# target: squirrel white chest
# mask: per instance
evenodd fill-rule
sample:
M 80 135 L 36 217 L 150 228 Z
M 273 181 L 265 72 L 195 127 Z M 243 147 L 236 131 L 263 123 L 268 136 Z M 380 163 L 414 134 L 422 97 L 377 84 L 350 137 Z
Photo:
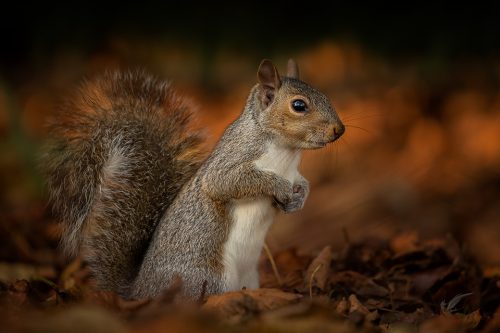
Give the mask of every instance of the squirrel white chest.
M 243 287 L 252 288 L 259 288 L 257 265 L 266 234 L 273 221 L 276 211 L 272 204 L 272 198 L 264 197 L 239 199 L 234 201 L 231 213 L 232 224 L 227 241 L 224 247 L 224 275 L 228 290 L 238 290 Z M 255 161 L 256 168 L 277 174 L 293 183 L 299 177 L 298 166 L 300 159 L 300 151 L 281 147 L 274 144 L 268 144 L 265 153 Z

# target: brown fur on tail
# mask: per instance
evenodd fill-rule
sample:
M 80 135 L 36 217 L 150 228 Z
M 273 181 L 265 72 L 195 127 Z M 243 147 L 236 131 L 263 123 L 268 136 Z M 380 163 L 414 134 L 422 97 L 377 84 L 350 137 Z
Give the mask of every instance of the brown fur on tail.
M 189 102 L 177 95 L 168 83 L 159 81 L 141 72 L 113 72 L 84 83 L 78 92 L 65 103 L 50 127 L 51 138 L 42 160 L 51 201 L 55 212 L 61 219 L 64 226 L 64 232 L 61 243 L 64 250 L 68 255 L 82 254 L 88 262 L 100 286 L 106 289 L 116 291 L 127 298 L 128 288 L 136 275 L 149 242 L 158 222 L 181 188 L 199 167 L 203 158 L 200 132 L 190 130 L 192 109 Z

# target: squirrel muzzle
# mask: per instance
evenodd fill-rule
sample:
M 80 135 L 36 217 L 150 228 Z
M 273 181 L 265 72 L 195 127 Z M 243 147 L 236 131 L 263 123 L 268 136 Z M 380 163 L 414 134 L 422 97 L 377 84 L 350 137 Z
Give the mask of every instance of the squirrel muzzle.
M 337 120 L 329 125 L 328 126 L 325 132 L 325 141 L 329 143 L 333 142 L 341 137 L 345 131 L 345 127 L 341 121 Z

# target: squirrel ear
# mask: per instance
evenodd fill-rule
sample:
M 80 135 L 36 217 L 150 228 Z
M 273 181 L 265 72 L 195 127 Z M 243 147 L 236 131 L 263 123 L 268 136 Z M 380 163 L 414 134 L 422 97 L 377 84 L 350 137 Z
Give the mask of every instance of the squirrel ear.
M 298 79 L 299 79 L 299 69 L 297 64 L 294 59 L 289 58 L 291 59 L 288 60 L 287 69 L 287 76 L 291 78 Z
M 275 94 L 276 90 L 281 87 L 281 80 L 278 72 L 276 68 L 270 60 L 264 59 L 261 63 L 258 70 L 257 76 L 260 84 L 261 94 L 261 100 L 264 108 L 268 106 L 274 99 Z

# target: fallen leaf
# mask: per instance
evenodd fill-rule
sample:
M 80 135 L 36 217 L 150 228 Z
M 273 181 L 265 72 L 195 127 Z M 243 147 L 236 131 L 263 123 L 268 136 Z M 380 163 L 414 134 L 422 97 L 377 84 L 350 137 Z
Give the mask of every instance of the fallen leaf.
M 466 327 L 470 330 L 475 329 L 479 324 L 482 318 L 482 317 L 479 310 L 477 310 L 473 312 L 465 315 L 463 315 L 462 321 L 465 327 Z
M 18 306 L 26 304 L 28 299 L 29 285 L 28 281 L 24 280 L 18 280 L 13 283 L 10 286 L 8 290 L 8 303 Z
M 352 294 L 353 295 L 350 295 L 348 299 L 349 301 L 349 313 L 358 312 L 359 312 L 365 315 L 367 315 L 371 312 L 357 299 L 356 295 Z
M 344 298 L 342 298 L 338 303 L 336 308 L 336 312 L 341 315 L 344 315 L 348 313 L 349 309 L 349 305 L 348 301 Z
M 405 253 L 410 252 L 417 250 L 418 241 L 419 241 L 418 233 L 415 231 L 409 231 L 397 235 L 391 239 L 390 243 L 390 247 L 393 252 L 398 255 Z
M 5 263 L 1 262 L 0 265 L 0 280 L 6 282 L 10 282 L 23 279 L 28 280 L 34 277 L 39 276 L 50 278 L 54 278 L 56 274 L 54 269 L 49 266 L 38 266 L 26 264 L 18 263 Z
M 377 284 L 370 278 L 366 276 L 356 272 L 352 271 L 345 271 L 341 272 L 337 272 L 332 274 L 328 283 L 332 286 L 332 290 L 334 293 L 342 291 L 344 293 L 353 294 L 353 293 L 361 297 L 369 298 L 370 297 L 383 297 L 389 294 L 388 290 L 384 287 Z
M 451 270 L 449 266 L 444 266 L 429 270 L 425 270 L 421 272 L 410 275 L 411 286 L 411 290 L 413 294 L 421 296 L 428 292 L 436 283 L 436 282 L 441 280 L 451 273 Z
M 330 275 L 330 266 L 333 256 L 332 251 L 330 246 L 325 246 L 322 250 L 317 256 L 311 263 L 308 268 L 306 273 L 306 277 L 305 281 L 307 290 L 310 290 L 312 295 L 312 289 L 318 289 L 321 291 L 325 291 L 327 286 L 327 281 Z
M 304 284 L 304 271 L 308 262 L 311 262 L 309 257 L 298 256 L 296 249 L 291 249 L 274 254 L 274 260 L 281 277 L 282 289 L 289 290 L 302 288 Z M 276 278 L 268 259 L 266 258 L 260 261 L 261 281 L 261 287 L 270 288 L 275 288 L 279 287 Z
M 414 251 L 400 254 L 392 257 L 387 261 L 386 260 L 385 265 L 389 270 L 388 274 L 394 274 L 398 273 L 410 274 L 422 272 L 423 270 L 432 269 L 442 266 L 446 266 L 452 264 L 452 259 L 449 258 L 445 250 L 441 248 L 429 247 L 425 247 Z
M 262 289 L 245 290 L 210 296 L 202 307 L 202 309 L 210 312 L 214 312 L 224 318 L 230 318 L 240 320 L 245 316 L 255 314 L 262 311 L 273 310 L 286 305 L 296 302 L 303 297 L 299 294 L 289 293 L 276 289 L 272 289 L 260 288 Z
M 367 239 L 361 244 L 351 244 L 345 248 L 338 263 L 334 263 L 335 269 L 342 270 L 349 270 L 358 272 L 363 274 L 370 275 L 377 274 L 380 270 L 384 268 L 384 263 L 393 255 L 392 252 L 385 241 L 374 239 Z
M 421 324 L 418 333 L 458 333 L 465 332 L 465 328 L 462 323 L 460 319 L 452 315 L 446 314 L 442 314 L 424 322 Z

